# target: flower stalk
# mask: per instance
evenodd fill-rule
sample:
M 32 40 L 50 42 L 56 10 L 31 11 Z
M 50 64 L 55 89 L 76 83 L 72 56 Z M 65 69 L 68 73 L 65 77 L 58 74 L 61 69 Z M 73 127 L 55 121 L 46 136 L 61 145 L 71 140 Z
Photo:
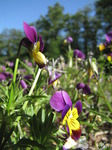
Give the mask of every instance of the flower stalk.
M 31 88 L 28 94 L 28 96 L 31 96 L 35 87 L 36 84 L 38 80 L 42 69 L 39 68 L 35 79 Z M 25 110 L 27 106 L 28 102 L 29 101 L 26 101 L 23 106 L 23 110 Z

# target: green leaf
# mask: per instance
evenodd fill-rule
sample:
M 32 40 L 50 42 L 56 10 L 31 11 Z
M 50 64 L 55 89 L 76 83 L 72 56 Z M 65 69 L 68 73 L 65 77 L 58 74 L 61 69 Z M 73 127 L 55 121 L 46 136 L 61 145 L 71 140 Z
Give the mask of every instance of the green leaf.
M 95 110 L 91 110 L 89 111 L 97 115 L 100 115 L 104 121 L 106 121 L 110 123 L 112 123 L 112 119 L 109 118 L 109 117 L 102 113 L 98 112 L 95 111 Z
M 44 150 L 46 148 L 44 146 L 33 140 L 29 139 L 21 139 L 18 143 L 13 146 L 14 147 L 18 147 L 16 148 L 21 147 L 36 147 Z
M 0 88 L 7 98 L 9 98 L 8 92 L 8 88 L 6 86 L 0 85 Z
M 97 129 L 98 129 L 97 125 L 96 127 L 95 124 L 86 122 L 85 120 L 85 122 L 81 121 L 80 120 L 80 124 L 81 124 L 92 127 L 92 128 Z

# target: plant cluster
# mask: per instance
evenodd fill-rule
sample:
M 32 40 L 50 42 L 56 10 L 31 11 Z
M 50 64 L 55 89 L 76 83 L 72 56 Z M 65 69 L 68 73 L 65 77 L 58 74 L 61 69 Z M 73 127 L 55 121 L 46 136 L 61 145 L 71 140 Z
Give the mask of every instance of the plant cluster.
M 106 42 L 99 45 L 99 50 L 104 52 L 96 59 L 94 56 L 93 52 L 88 52 L 87 58 L 81 50 L 77 49 L 73 50 L 70 44 L 74 42 L 72 37 L 68 37 L 63 41 L 68 47 L 66 55 L 67 55 L 67 63 L 62 55 L 57 60 L 46 58 L 43 52 L 44 48 L 44 42 L 41 35 L 38 36 L 34 26 L 30 26 L 24 21 L 23 26 L 26 37 L 22 38 L 19 45 L 17 56 L 15 63 L 8 61 L 0 66 L 0 150 L 12 149 L 41 150 L 46 150 L 89 149 L 96 149 L 109 150 L 112 146 L 112 126 L 111 128 L 112 120 L 112 84 L 111 86 L 112 78 L 112 55 L 111 51 L 112 45 L 112 32 L 106 33 Z M 20 55 L 21 47 L 25 47 L 31 57 L 31 60 L 26 59 L 22 61 Z

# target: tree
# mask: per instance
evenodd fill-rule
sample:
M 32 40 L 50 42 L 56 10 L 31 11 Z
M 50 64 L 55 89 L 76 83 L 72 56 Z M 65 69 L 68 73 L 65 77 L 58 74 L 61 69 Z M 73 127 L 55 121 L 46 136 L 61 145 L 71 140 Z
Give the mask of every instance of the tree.
M 52 7 L 48 7 L 48 14 L 44 16 L 40 16 L 42 17 L 36 22 L 36 27 L 38 32 L 41 33 L 45 43 L 45 49 L 44 53 L 45 52 L 47 56 L 52 57 L 53 57 L 57 58 L 60 54 L 61 53 L 60 50 L 60 45 L 62 41 L 61 42 L 62 38 L 61 33 L 63 32 L 64 24 L 64 16 L 63 12 L 64 8 L 62 7 L 57 3 Z

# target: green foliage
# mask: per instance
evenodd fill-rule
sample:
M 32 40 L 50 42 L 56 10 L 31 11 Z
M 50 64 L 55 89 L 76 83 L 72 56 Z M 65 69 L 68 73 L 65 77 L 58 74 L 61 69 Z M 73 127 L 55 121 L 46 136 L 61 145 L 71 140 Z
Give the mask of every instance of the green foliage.
M 28 124 L 30 125 L 28 125 L 31 131 L 29 132 L 31 132 L 30 139 L 22 139 L 14 146 L 19 147 L 29 147 L 29 145 L 32 149 L 36 150 L 34 149 L 47 149 L 45 150 L 50 149 L 56 149 L 56 143 L 60 142 L 59 141 L 59 139 L 58 141 L 56 135 L 57 127 L 56 127 L 54 122 L 55 120 L 55 116 L 52 112 L 46 111 L 47 110 L 41 108 L 38 112 L 36 116 L 35 114 L 29 119 Z

